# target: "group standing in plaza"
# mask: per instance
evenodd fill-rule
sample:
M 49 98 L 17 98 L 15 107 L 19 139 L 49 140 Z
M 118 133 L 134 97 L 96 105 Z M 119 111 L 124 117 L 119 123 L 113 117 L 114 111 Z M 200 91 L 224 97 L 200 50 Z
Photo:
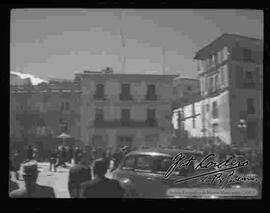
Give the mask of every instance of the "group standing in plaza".
M 68 183 L 67 188 L 71 198 L 116 197 L 122 197 L 126 195 L 125 190 L 121 187 L 119 182 L 105 177 L 106 173 L 117 167 L 125 155 L 130 150 L 126 146 L 119 149 L 113 155 L 109 149 L 98 148 L 87 151 L 77 147 L 74 150 L 70 147 L 59 146 L 54 150 L 51 153 L 49 157 L 49 170 L 52 171 L 57 172 L 57 168 L 60 166 L 64 168 L 69 168 L 68 176 Z M 20 151 L 16 151 L 12 156 L 10 163 L 10 172 L 9 187 L 10 197 L 15 198 L 32 198 L 36 197 L 55 198 L 55 193 L 53 188 L 48 186 L 42 186 L 37 184 L 37 180 L 39 172 L 38 165 L 38 150 L 30 145 L 26 151 L 25 159 L 22 159 Z M 18 180 L 20 175 L 23 179 L 24 183 L 24 187 L 19 187 L 12 177 L 12 173 L 16 180 Z M 68 167 L 66 163 L 70 164 Z

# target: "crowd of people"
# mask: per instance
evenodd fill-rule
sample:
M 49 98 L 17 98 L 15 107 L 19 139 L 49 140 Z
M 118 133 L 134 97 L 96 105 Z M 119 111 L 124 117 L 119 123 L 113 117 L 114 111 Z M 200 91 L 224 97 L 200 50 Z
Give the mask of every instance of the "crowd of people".
M 66 168 L 68 168 L 67 163 L 69 163 L 68 183 L 67 187 L 71 198 L 105 197 L 121 197 L 125 196 L 126 192 L 120 185 L 118 181 L 106 178 L 105 175 L 109 170 L 112 170 L 117 167 L 123 158 L 130 150 L 127 146 L 120 148 L 113 154 L 110 149 L 95 148 L 87 150 L 77 147 L 74 150 L 70 147 L 60 146 L 51 152 L 49 160 L 49 170 L 56 172 L 59 166 Z M 10 197 L 20 198 L 29 197 L 38 197 L 55 198 L 54 188 L 47 186 L 42 186 L 37 184 L 38 172 L 37 149 L 31 146 L 29 146 L 26 152 L 26 159 L 22 159 L 19 151 L 16 151 L 12 156 L 10 160 L 10 172 L 9 185 Z M 18 180 L 20 175 L 24 181 L 24 187 L 19 187 L 14 178 Z
M 105 174 L 114 170 L 119 164 L 127 153 L 131 151 L 129 147 L 125 146 L 118 149 L 116 152 L 112 153 L 110 149 L 100 148 L 84 149 L 77 147 L 74 148 L 66 146 L 60 146 L 51 152 L 49 160 L 49 170 L 56 173 L 59 166 L 66 168 L 69 168 L 67 188 L 71 198 L 111 197 L 120 197 L 127 196 L 128 192 L 123 189 L 117 181 L 106 178 Z M 26 152 L 26 159 L 22 159 L 20 151 L 16 151 L 12 156 L 10 160 L 10 173 L 9 188 L 11 197 L 55 197 L 53 188 L 46 186 L 41 186 L 37 184 L 38 170 L 37 155 L 37 149 L 29 146 Z M 249 166 L 246 171 L 238 171 L 245 173 L 253 173 L 261 176 L 262 170 L 262 153 L 253 150 L 251 151 L 242 152 L 235 150 L 220 151 L 214 150 L 220 160 L 228 158 L 228 156 L 242 157 L 246 160 L 249 160 Z M 25 187 L 23 188 L 18 187 L 17 183 L 12 180 L 19 179 L 19 171 L 22 164 L 21 175 L 25 183 Z M 205 150 L 203 153 L 207 154 L 209 151 Z M 14 175 L 12 179 L 12 174 Z

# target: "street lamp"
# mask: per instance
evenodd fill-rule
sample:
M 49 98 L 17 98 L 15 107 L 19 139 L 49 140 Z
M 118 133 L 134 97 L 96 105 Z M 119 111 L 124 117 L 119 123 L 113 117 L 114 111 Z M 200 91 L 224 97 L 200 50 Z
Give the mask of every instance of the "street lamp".
M 242 144 L 240 145 L 243 145 L 245 141 L 246 137 L 246 132 L 245 131 L 247 127 L 246 121 L 244 119 L 240 119 L 238 125 L 237 126 L 242 134 L 244 135 L 243 138 Z

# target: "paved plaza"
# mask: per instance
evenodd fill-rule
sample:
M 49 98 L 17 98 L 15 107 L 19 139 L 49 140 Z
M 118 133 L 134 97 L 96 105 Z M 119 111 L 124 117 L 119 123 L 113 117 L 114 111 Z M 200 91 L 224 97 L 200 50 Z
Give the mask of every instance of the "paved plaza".
M 49 164 L 48 162 L 44 162 L 40 163 L 39 161 L 38 166 L 40 171 L 37 182 L 41 185 L 44 185 L 53 187 L 56 195 L 56 198 L 70 198 L 70 196 L 68 190 L 68 175 L 69 169 L 72 165 L 71 164 L 67 164 L 68 168 L 64 168 L 60 167 L 57 168 L 57 172 L 53 172 L 49 171 Z M 18 186 L 22 186 L 25 184 L 21 176 L 19 181 L 15 181 L 20 185 Z M 109 178 L 111 177 L 109 174 L 105 175 Z

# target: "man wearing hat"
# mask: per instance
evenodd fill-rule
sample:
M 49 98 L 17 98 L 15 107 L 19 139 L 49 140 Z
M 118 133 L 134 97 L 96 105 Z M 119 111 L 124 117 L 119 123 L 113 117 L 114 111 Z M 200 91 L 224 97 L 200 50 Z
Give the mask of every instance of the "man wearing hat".
M 22 171 L 22 175 L 25 183 L 25 187 L 10 192 L 10 197 L 13 198 L 55 198 L 55 194 L 53 188 L 51 187 L 38 185 L 36 182 L 37 182 L 38 174 L 39 172 L 37 162 L 38 161 L 32 160 L 23 164 Z
M 81 192 L 80 197 L 83 198 L 120 198 L 124 196 L 125 192 L 126 191 L 122 188 L 117 180 L 109 179 L 104 176 L 107 172 L 108 166 L 106 161 L 102 158 L 101 158 L 94 161 L 93 170 L 94 179 L 90 181 L 85 182 L 81 184 Z

